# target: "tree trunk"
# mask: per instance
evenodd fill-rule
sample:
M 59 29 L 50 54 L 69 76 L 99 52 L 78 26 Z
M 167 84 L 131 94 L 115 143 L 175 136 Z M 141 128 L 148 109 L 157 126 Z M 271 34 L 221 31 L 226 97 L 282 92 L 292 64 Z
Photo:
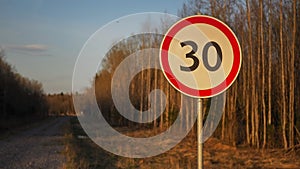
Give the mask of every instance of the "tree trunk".
M 251 144 L 254 145 L 255 145 L 255 112 L 254 105 L 253 101 L 255 101 L 255 83 L 254 85 L 255 79 L 254 72 L 253 68 L 250 69 L 251 73 L 251 77 L 250 84 L 249 84 L 251 87 L 251 102 L 252 100 L 251 109 Z M 249 53 L 250 63 L 251 65 L 255 65 L 254 64 L 252 53 L 252 35 L 251 18 L 251 11 L 249 3 L 249 0 L 246 1 L 247 9 L 247 15 L 248 31 L 249 49 Z
M 153 107 L 157 105 L 151 105 L 151 101 L 149 97 L 148 97 L 151 91 L 151 70 L 149 68 L 151 64 L 152 55 L 150 51 L 147 51 L 148 62 L 147 65 L 148 63 L 147 68 L 147 79 L 146 77 L 147 85 L 147 90 L 146 88 L 147 94 L 146 92 L 148 99 L 147 108 L 148 110 L 152 108 L 150 107 L 153 106 Z M 150 118 L 151 120 L 151 115 L 153 115 L 149 112 L 147 116 L 149 121 Z
M 226 111 L 224 111 L 222 115 L 222 126 L 221 135 L 221 139 L 224 140 L 225 138 L 225 121 L 226 117 L 225 119 L 226 115 Z
M 159 61 L 155 60 L 155 64 L 154 77 L 154 89 L 157 89 L 158 75 L 157 77 L 158 71 L 156 68 L 157 68 L 157 62 Z M 156 128 L 157 126 L 157 119 L 156 115 L 157 111 L 156 113 L 156 109 L 155 107 L 154 110 L 155 112 L 153 112 L 154 116 L 153 127 Z M 157 95 L 155 95 L 154 102 L 155 104 L 157 101 Z M 158 105 L 151 105 L 154 106 L 160 106 Z
M 261 99 L 262 105 L 263 123 L 263 141 L 262 148 L 265 148 L 266 144 L 267 126 L 266 119 L 265 102 L 264 96 L 265 94 L 265 80 L 264 63 L 264 39 L 263 22 L 263 0 L 260 0 L 259 4 L 260 8 L 260 37 L 261 59 L 261 71 L 262 77 L 261 82 L 262 80 L 261 87 Z
M 293 23 L 292 40 L 291 51 L 290 68 L 290 73 L 289 71 L 290 77 L 290 87 L 289 85 L 290 91 L 290 96 L 289 100 L 290 106 L 289 104 L 290 110 L 290 125 L 289 142 L 289 146 L 292 147 L 294 146 L 294 91 L 295 81 L 294 72 L 295 48 L 296 30 L 296 0 L 294 0 L 293 3 Z
M 143 119 L 143 115 L 142 112 L 143 114 L 144 99 L 143 92 L 144 94 L 144 72 L 145 71 L 141 71 L 140 78 L 140 87 L 139 85 L 140 89 L 140 121 L 144 120 Z M 142 70 L 143 70 L 144 63 L 142 62 L 141 61 L 142 66 Z M 144 55 L 144 52 L 143 53 Z
M 160 88 L 163 92 L 164 86 L 164 79 L 162 78 L 164 78 L 161 72 L 159 74 L 159 78 Z M 164 112 L 162 112 L 160 116 L 160 129 L 164 128 L 163 127 L 163 120 Z M 162 99 L 163 95 L 161 91 L 160 98 L 160 106 L 162 109 L 163 105 L 163 101 L 162 103 L 163 97 Z M 163 109 L 162 111 L 164 111 Z
M 286 134 L 286 107 L 285 90 L 285 76 L 284 63 L 283 39 L 283 13 L 282 0 L 280 0 L 280 53 L 281 77 L 281 88 L 282 106 L 282 133 L 284 148 L 287 149 L 288 147 L 287 139 Z
M 272 100 L 271 96 L 272 88 L 272 83 L 271 79 L 272 73 L 272 31 L 272 20 L 271 15 L 272 17 L 271 11 L 272 9 L 271 4 L 271 0 L 269 0 L 269 13 L 268 20 L 269 18 L 268 29 L 268 61 L 269 65 L 268 63 L 268 124 L 271 125 L 272 119 L 272 106 L 271 104 Z

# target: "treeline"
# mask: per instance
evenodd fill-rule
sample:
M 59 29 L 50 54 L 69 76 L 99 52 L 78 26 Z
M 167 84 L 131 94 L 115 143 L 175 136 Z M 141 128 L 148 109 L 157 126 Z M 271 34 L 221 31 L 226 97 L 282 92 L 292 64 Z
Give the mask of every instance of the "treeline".
M 0 130 L 10 128 L 16 127 L 24 124 L 50 116 L 67 115 L 75 115 L 73 105 L 72 98 L 71 94 L 65 93 L 54 94 L 50 94 L 46 95 L 43 90 L 42 84 L 35 80 L 31 80 L 22 76 L 14 70 L 12 66 L 6 62 L 4 58 L 5 54 L 3 49 L 0 49 Z
M 48 106 L 46 98 L 41 84 L 37 81 L 33 80 L 23 77 L 14 70 L 12 66 L 7 63 L 4 58 L 4 50 L 0 49 L 0 129 L 15 127 L 29 122 L 33 120 L 39 119 L 47 116 L 48 110 Z
M 65 115 L 74 115 L 75 113 L 73 105 L 72 96 L 71 94 L 60 92 L 62 93 L 56 94 L 48 94 L 47 97 L 47 101 L 49 109 L 48 108 L 48 113 L 50 116 Z
M 243 64 L 237 80 L 226 93 L 226 105 L 222 119 L 214 135 L 228 143 L 234 145 L 246 144 L 258 148 L 291 148 L 296 144 L 300 144 L 300 116 L 299 112 L 300 108 L 300 85 L 300 59 L 299 55 L 300 35 L 300 13 L 300 2 L 295 0 L 291 1 L 276 0 L 272 1 L 268 0 L 226 1 L 189 0 L 178 12 L 181 17 L 197 14 L 204 14 L 213 16 L 220 19 L 230 26 L 236 34 L 240 42 L 243 54 Z M 142 49 L 153 48 L 159 48 L 162 37 L 157 35 L 136 35 L 120 42 L 111 49 L 107 55 L 106 59 L 102 64 L 102 68 L 95 78 L 96 95 L 99 106 L 106 119 L 113 125 L 133 126 L 138 125 L 122 117 L 115 108 L 112 100 L 111 87 L 113 74 L 121 62 L 128 56 Z M 129 93 L 131 101 L 135 108 L 142 112 L 150 107 L 148 96 L 153 89 L 162 89 L 167 99 L 167 106 L 163 114 L 151 123 L 141 125 L 143 126 L 158 127 L 170 126 L 176 117 L 181 104 L 190 105 L 185 108 L 191 111 L 195 109 L 196 100 L 186 103 L 180 94 L 171 87 L 160 70 L 146 69 L 135 76 L 131 81 Z M 156 56 L 147 52 L 138 54 L 147 57 L 147 61 L 128 64 L 128 69 L 138 63 L 146 68 L 153 61 L 157 68 L 160 66 Z M 118 79 L 120 87 L 113 90 L 123 90 L 122 81 L 129 77 L 127 72 L 123 71 L 122 79 Z M 204 99 L 204 105 L 210 105 L 210 99 Z M 156 102 L 156 106 L 162 106 L 161 102 Z M 130 111 L 125 104 L 124 111 Z M 208 106 L 203 106 L 206 113 Z M 120 100 L 125 96 L 119 95 Z

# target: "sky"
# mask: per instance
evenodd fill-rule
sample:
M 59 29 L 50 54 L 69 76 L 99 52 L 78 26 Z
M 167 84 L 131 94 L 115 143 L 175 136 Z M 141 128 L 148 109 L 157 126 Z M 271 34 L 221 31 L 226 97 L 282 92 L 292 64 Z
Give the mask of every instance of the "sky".
M 43 84 L 44 92 L 49 93 L 72 92 L 72 76 L 76 60 L 84 44 L 94 32 L 111 21 L 127 15 L 144 12 L 165 12 L 169 14 L 177 15 L 178 10 L 183 6 L 184 0 L 165 0 L 161 1 L 157 0 L 150 1 L 132 0 L 128 1 L 124 0 L 95 1 L 69 0 L 28 0 L 24 1 L 14 0 L 0 0 L 0 47 L 4 49 L 6 61 L 12 65 L 18 73 L 28 78 L 37 80 Z

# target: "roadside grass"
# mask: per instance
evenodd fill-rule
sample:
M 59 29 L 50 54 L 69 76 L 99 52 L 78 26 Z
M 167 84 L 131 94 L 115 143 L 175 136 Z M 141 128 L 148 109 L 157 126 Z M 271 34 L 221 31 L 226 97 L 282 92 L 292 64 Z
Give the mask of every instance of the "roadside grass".
M 143 169 L 162 168 L 176 168 L 174 169 L 185 168 L 190 169 L 196 167 L 196 155 L 197 150 L 195 148 L 192 153 L 188 151 L 187 146 L 197 148 L 194 145 L 195 137 L 190 137 L 183 143 L 178 144 L 175 148 L 171 150 L 166 153 L 153 157 L 140 159 L 121 157 L 108 152 L 104 150 L 93 142 L 90 138 L 86 137 L 85 133 L 81 127 L 76 117 L 72 117 L 68 126 L 68 130 L 65 135 L 65 148 L 64 153 L 66 157 L 67 161 L 64 167 L 66 169 L 134 169 L 139 168 Z M 129 135 L 138 135 L 140 136 L 148 132 L 142 131 L 132 133 Z
M 86 169 L 113 168 L 117 168 L 113 165 L 116 163 L 116 156 L 110 153 L 109 153 L 102 149 L 93 142 L 87 137 L 83 137 L 81 136 L 86 136 L 86 135 L 80 125 L 76 117 L 71 117 L 66 134 L 65 135 L 65 148 L 64 153 L 67 159 L 67 162 L 64 167 L 66 169 Z
M 122 157 L 109 153 L 98 146 L 86 136 L 76 117 L 72 117 L 68 126 L 68 130 L 65 136 L 65 148 L 64 152 L 67 162 L 64 167 L 66 169 L 144 169 L 197 169 L 197 139 L 195 132 L 191 132 L 178 144 L 170 150 L 162 154 L 153 157 L 137 159 Z M 240 148 L 227 145 L 215 138 L 210 138 L 205 142 L 203 155 L 204 161 L 204 168 L 210 168 L 214 169 L 225 168 L 300 168 L 300 157 L 292 154 L 288 155 L 281 149 L 274 149 L 260 150 L 249 147 Z M 152 135 L 147 129 L 133 131 L 122 127 L 119 131 L 123 131 L 128 135 L 134 137 L 142 137 Z M 159 133 L 159 131 L 154 131 L 155 133 Z

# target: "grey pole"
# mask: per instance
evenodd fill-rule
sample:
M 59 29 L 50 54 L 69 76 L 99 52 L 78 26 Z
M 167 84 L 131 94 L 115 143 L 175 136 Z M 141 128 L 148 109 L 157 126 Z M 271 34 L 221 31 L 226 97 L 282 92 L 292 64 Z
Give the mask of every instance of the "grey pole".
M 202 136 L 202 132 L 201 132 L 203 125 L 202 107 L 202 100 L 200 97 L 198 100 L 198 107 L 197 105 L 198 111 L 197 109 L 198 115 L 198 124 L 197 129 L 198 127 L 197 131 L 198 131 L 197 135 L 198 139 L 197 138 L 198 142 L 198 169 L 203 169 L 203 151 Z

